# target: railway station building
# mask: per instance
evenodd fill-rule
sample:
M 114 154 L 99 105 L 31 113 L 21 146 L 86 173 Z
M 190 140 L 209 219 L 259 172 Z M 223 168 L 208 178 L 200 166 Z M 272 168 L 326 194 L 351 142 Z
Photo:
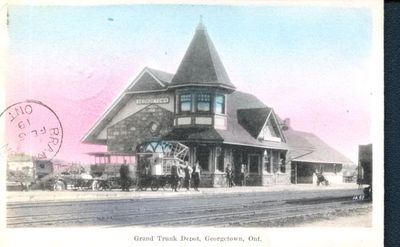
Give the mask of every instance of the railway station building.
M 284 125 L 271 107 L 267 106 L 253 95 L 237 90 L 229 77 L 204 25 L 200 23 L 188 48 L 175 74 L 168 73 L 145 67 L 136 78 L 111 105 L 82 139 L 83 143 L 107 145 L 107 152 L 98 156 L 108 160 L 112 156 L 134 157 L 143 147 L 142 143 L 151 143 L 145 147 L 154 150 L 164 148 L 156 144 L 161 140 L 179 142 L 189 147 L 188 160 L 191 165 L 198 161 L 201 168 L 201 187 L 219 187 L 226 186 L 225 170 L 228 165 L 232 167 L 235 182 L 239 182 L 242 166 L 246 169 L 246 185 L 262 186 L 277 184 L 289 184 L 294 182 L 293 176 L 300 175 L 304 160 L 291 158 L 299 155 L 299 151 L 295 151 L 296 147 L 291 151 Z M 295 174 L 292 166 L 295 161 L 297 169 Z M 287 131 L 296 133 L 293 129 Z M 290 135 L 292 140 L 297 140 Z
M 354 163 L 342 154 L 327 144 L 317 136 L 315 134 L 301 131 L 296 131 L 289 127 L 285 132 L 291 156 L 291 182 L 294 184 L 316 184 L 316 179 L 315 172 L 322 172 L 327 179 L 332 184 L 337 184 L 345 182 L 343 168 L 351 166 L 355 167 Z

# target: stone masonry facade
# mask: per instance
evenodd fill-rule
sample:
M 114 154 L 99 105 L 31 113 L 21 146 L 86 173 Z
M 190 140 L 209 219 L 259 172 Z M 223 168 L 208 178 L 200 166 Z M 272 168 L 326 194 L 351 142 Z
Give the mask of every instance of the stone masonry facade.
M 167 110 L 154 104 L 151 104 L 145 108 L 120 121 L 107 129 L 107 143 L 108 151 L 114 152 L 131 153 L 135 150 L 137 145 L 154 138 L 161 138 L 171 131 L 173 126 L 173 119 L 174 113 Z M 152 126 L 157 126 L 154 130 Z

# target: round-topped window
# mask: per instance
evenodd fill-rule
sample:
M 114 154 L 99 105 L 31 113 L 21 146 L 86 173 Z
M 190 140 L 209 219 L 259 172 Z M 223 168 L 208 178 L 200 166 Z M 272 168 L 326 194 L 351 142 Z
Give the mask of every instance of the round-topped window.
M 150 124 L 150 131 L 151 133 L 155 133 L 158 129 L 158 127 L 159 127 L 157 123 L 153 122 Z

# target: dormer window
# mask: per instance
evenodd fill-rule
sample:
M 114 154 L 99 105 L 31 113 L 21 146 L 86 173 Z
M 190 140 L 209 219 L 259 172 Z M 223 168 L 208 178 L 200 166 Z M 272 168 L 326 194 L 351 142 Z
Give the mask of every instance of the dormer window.
M 191 110 L 191 106 L 192 98 L 191 94 L 181 94 L 179 100 L 180 98 L 180 102 L 179 106 L 180 112 L 190 112 Z
M 197 111 L 200 112 L 210 112 L 211 108 L 211 98 L 210 94 L 202 93 L 198 94 L 197 95 Z
M 277 131 L 272 125 L 273 124 L 271 120 L 271 118 L 266 125 L 263 128 L 260 133 L 259 138 L 260 139 L 266 141 L 271 141 L 280 142 L 282 141 L 280 137 L 279 138 L 279 134 Z
M 225 97 L 222 95 L 216 95 L 215 98 L 215 113 L 218 114 L 224 114 L 225 112 Z

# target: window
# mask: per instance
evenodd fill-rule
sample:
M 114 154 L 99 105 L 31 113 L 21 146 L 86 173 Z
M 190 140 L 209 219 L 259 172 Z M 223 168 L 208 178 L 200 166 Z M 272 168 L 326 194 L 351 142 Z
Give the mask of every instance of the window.
M 283 153 L 280 154 L 280 159 L 279 163 L 280 167 L 280 171 L 281 173 L 285 173 L 286 171 L 286 162 L 285 157 Z
M 279 152 L 275 151 L 272 151 L 272 165 L 273 173 L 277 173 L 279 169 L 279 160 L 280 162 Z
M 258 173 L 259 171 L 259 155 L 249 155 L 249 172 L 252 173 Z
M 151 134 L 157 134 L 157 133 L 159 129 L 159 125 L 157 123 L 153 122 L 152 121 L 149 125 L 149 129 Z
M 269 119 L 268 122 L 263 128 L 260 134 L 260 138 L 264 140 L 275 141 L 281 141 L 281 140 L 277 131 L 273 126 L 271 119 Z
M 205 94 L 201 93 L 197 95 L 197 111 L 200 112 L 209 112 L 211 108 L 211 99 L 210 94 Z
M 264 153 L 264 168 L 266 172 L 271 173 L 271 152 L 270 150 L 266 150 Z
M 217 95 L 215 98 L 215 113 L 220 114 L 224 114 L 225 112 L 225 97 L 222 95 Z
M 217 169 L 220 171 L 224 171 L 224 149 L 220 147 L 217 147 Z
M 192 99 L 191 94 L 184 94 L 180 95 L 180 112 L 190 112 L 191 110 L 191 105 Z

